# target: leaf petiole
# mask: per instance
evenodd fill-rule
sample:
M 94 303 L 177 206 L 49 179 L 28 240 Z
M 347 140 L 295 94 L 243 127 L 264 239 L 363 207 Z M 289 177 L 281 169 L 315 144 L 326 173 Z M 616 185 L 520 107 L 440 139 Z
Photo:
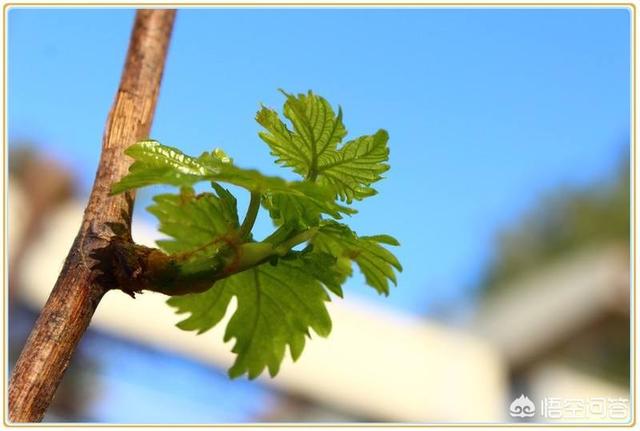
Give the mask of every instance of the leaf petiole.
M 258 212 L 260 207 L 261 195 L 259 192 L 252 191 L 251 194 L 249 206 L 244 220 L 240 228 L 239 234 L 241 239 L 247 240 L 255 223 Z
M 275 249 L 277 255 L 282 256 L 288 253 L 291 249 L 297 245 L 301 244 L 312 239 L 316 235 L 318 231 L 318 227 L 313 227 L 294 235 L 294 236 L 278 245 Z

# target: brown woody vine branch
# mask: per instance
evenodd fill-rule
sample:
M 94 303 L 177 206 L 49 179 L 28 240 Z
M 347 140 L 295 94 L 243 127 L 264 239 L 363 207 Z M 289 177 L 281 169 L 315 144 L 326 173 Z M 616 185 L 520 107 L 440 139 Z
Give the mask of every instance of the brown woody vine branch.
M 84 333 L 99 302 L 107 289 L 95 281 L 95 251 L 106 247 L 115 236 L 107 226 L 122 225 L 130 238 L 131 214 L 135 194 L 109 195 L 111 185 L 125 175 L 131 162 L 122 152 L 125 148 L 149 134 L 156 103 L 175 14 L 174 10 L 139 10 L 136 17 L 120 85 L 106 124 L 99 166 L 80 229 L 56 283 L 29 337 L 12 374 L 9 387 L 9 419 L 13 422 L 31 422 L 40 421 L 51 401 L 78 342 Z

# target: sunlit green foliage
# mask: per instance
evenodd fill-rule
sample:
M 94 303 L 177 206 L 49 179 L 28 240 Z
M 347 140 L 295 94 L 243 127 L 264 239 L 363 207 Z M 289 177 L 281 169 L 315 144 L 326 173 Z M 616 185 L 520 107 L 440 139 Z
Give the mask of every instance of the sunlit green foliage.
M 342 111 L 335 112 L 326 100 L 312 93 L 291 95 L 285 92 L 284 116 L 291 124 L 285 124 L 276 111 L 263 107 L 255 118 L 265 128 L 259 135 L 269 146 L 278 163 L 291 169 L 302 177 L 297 181 L 288 181 L 236 166 L 226 154 L 218 149 L 193 157 L 153 140 L 140 141 L 125 152 L 135 160 L 128 175 L 113 187 L 114 194 L 158 183 L 180 187 L 180 193 L 158 195 L 149 209 L 160 221 L 160 230 L 171 238 L 157 243 L 165 252 L 173 256 L 171 274 L 179 274 L 184 286 L 175 286 L 175 292 L 189 292 L 189 281 L 213 275 L 209 290 L 171 296 L 167 303 L 189 316 L 178 324 L 180 328 L 201 333 L 210 329 L 220 322 L 234 296 L 238 302 L 226 329 L 224 341 L 235 340 L 232 350 L 238 357 L 229 372 L 233 377 L 245 374 L 255 379 L 266 367 L 272 376 L 278 372 L 287 347 L 295 361 L 300 355 L 311 329 L 320 336 L 328 336 L 332 324 L 324 303 L 330 300 L 329 292 L 342 296 L 342 285 L 352 272 L 351 263 L 355 262 L 368 284 L 381 294 L 389 295 L 389 282 L 396 283 L 396 271 L 403 269 L 397 259 L 383 245 L 398 246 L 398 242 L 389 235 L 359 236 L 346 225 L 335 221 L 357 212 L 349 205 L 376 193 L 372 186 L 388 168 L 388 134 L 384 130 L 340 144 L 347 133 L 342 120 Z M 257 210 L 260 205 L 268 211 L 275 227 L 274 233 L 257 242 L 251 233 Z M 236 185 L 251 193 L 252 200 L 244 221 L 240 222 L 234 197 L 221 183 Z M 191 186 L 204 180 L 211 183 L 214 191 L 196 194 Z

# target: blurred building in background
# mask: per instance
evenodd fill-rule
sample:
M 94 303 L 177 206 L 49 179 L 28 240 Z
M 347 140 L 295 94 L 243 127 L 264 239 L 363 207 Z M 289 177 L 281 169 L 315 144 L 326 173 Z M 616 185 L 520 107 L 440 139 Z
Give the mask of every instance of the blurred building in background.
M 147 423 L 308 422 L 383 421 L 415 422 L 628 421 L 629 409 L 629 172 L 626 164 L 610 183 L 578 190 L 560 190 L 502 236 L 494 260 L 480 285 L 481 300 L 470 324 L 453 326 L 427 318 L 417 318 L 352 299 L 329 305 L 335 329 L 328 339 L 313 338 L 296 364 L 286 361 L 277 379 L 229 380 L 224 372 L 233 359 L 229 345 L 222 342 L 224 323 L 199 337 L 173 327 L 179 319 L 158 294 L 144 294 L 135 299 L 113 291 L 103 299 L 45 421 Z M 74 195 L 71 176 L 50 160 L 42 160 L 32 151 L 11 154 L 9 190 L 10 359 L 15 361 L 39 309 L 51 289 L 80 223 L 84 204 Z M 513 401 L 524 394 L 538 411 L 532 416 L 514 416 Z M 137 242 L 150 245 L 157 236 L 154 227 L 136 223 L 133 231 Z
M 483 295 L 473 327 L 475 333 L 490 341 L 508 363 L 513 398 L 524 392 L 546 406 L 551 402 L 554 410 L 545 412 L 547 420 L 574 422 L 584 419 L 599 421 L 626 419 L 629 412 L 630 386 L 630 180 L 628 159 L 623 161 L 614 176 L 607 181 L 579 189 L 555 190 L 513 226 L 500 235 L 496 255 L 481 284 Z

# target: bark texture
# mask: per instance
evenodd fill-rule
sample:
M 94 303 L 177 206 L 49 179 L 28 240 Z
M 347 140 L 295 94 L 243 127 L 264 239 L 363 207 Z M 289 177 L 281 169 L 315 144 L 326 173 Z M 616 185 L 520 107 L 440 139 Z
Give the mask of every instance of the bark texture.
M 110 197 L 110 186 L 127 173 L 131 161 L 122 151 L 137 140 L 147 137 L 151 126 L 175 15 L 175 10 L 139 10 L 136 17 L 120 85 L 106 123 L 99 166 L 80 230 L 68 255 L 58 279 L 28 339 L 12 374 L 9 387 L 9 421 L 14 422 L 35 422 L 41 420 L 52 399 L 74 351 L 107 287 L 96 282 L 96 262 L 93 257 L 98 249 L 105 248 L 114 236 L 109 226 L 120 225 L 129 233 L 134 196 L 132 192 Z

